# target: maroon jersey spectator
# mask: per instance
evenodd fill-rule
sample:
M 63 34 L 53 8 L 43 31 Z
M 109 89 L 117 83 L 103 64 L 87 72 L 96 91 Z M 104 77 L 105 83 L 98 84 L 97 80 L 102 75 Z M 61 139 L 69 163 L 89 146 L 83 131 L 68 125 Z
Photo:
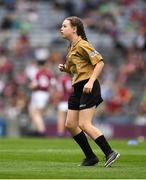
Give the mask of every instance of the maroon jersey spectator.
M 65 74 L 59 78 L 58 81 L 58 90 L 60 97 L 60 101 L 58 105 L 58 115 L 57 130 L 58 136 L 64 136 L 65 134 L 65 124 L 64 126 L 65 122 L 66 114 L 68 107 L 68 99 L 70 95 L 72 90 L 71 79 L 69 75 L 67 74 Z

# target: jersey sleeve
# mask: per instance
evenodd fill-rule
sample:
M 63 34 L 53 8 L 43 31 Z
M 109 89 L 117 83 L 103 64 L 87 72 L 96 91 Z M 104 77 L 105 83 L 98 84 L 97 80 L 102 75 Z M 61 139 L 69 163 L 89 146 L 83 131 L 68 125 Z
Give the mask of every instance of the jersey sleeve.
M 96 65 L 99 61 L 103 61 L 103 58 L 99 52 L 97 52 L 91 44 L 87 42 L 88 43 L 85 43 L 81 44 L 79 48 L 81 52 L 85 58 L 86 60 L 88 58 L 90 61 L 92 65 Z

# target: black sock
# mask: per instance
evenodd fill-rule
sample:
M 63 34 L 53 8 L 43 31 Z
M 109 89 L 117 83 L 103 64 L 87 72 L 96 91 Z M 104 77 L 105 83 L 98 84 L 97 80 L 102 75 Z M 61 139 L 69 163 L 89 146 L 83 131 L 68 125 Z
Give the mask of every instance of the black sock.
M 82 130 L 80 133 L 73 137 L 74 139 L 79 145 L 83 151 L 87 159 L 88 158 L 95 156 L 95 155 L 92 150 L 90 146 L 86 136 Z
M 99 146 L 106 156 L 107 157 L 110 153 L 114 152 L 113 151 L 110 146 L 106 139 L 105 139 L 104 135 L 103 135 L 99 136 L 99 137 L 95 139 L 95 143 Z

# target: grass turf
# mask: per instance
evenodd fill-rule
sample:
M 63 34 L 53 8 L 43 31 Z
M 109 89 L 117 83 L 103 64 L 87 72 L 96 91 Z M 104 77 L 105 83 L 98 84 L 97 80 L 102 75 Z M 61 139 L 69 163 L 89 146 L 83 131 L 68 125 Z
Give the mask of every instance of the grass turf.
M 93 141 L 90 141 L 90 143 L 93 148 L 95 153 L 98 154 L 100 161 L 99 165 L 94 167 L 79 167 L 77 166 L 81 161 L 84 157 L 81 151 L 72 139 L 68 138 L 65 139 L 61 138 L 60 139 L 56 138 L 39 139 L 23 138 L 14 139 L 6 138 L 0 138 L 0 179 L 146 179 L 146 142 L 139 143 L 138 145 L 129 146 L 126 140 L 113 140 L 109 142 L 115 150 L 116 149 L 121 155 L 119 159 L 112 167 L 108 168 L 103 168 L 104 162 L 104 156 L 100 149 L 95 145 Z

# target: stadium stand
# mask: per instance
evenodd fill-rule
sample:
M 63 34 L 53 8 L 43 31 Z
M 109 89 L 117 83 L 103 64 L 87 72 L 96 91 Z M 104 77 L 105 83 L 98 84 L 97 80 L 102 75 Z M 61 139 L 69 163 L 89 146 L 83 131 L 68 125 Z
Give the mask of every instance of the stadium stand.
M 64 18 L 71 15 L 76 15 L 82 18 L 86 25 L 86 31 L 88 40 L 92 42 L 96 48 L 103 56 L 106 65 L 100 79 L 104 101 L 97 112 L 95 121 L 104 123 L 123 124 L 139 124 L 146 125 L 146 70 L 146 0 L 128 0 L 91 0 L 71 0 L 37 0 L 1 0 L 0 3 L 0 100 L 0 115 L 1 123 L 5 121 L 7 126 L 7 135 L 23 135 L 24 131 L 30 126 L 30 121 L 28 115 L 28 106 L 30 95 L 30 91 L 28 87 L 29 78 L 27 72 L 35 62 L 35 50 L 39 47 L 47 48 L 50 55 L 48 59 L 49 67 L 58 79 L 60 73 L 57 68 L 58 64 L 65 60 L 66 49 L 67 45 L 65 41 L 60 38 L 59 29 Z M 49 105 L 45 115 L 46 123 L 52 122 L 56 123 L 56 114 L 57 94 L 54 93 L 54 97 Z

